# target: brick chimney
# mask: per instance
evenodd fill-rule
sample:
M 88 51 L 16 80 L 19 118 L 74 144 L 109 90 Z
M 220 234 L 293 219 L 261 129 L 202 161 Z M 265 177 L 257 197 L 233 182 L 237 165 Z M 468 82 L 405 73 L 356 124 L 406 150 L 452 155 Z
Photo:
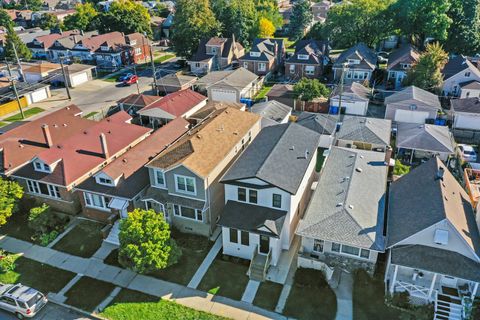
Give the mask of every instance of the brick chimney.
M 51 135 L 49 128 L 50 127 L 46 124 L 45 124 L 43 125 L 42 126 L 42 131 L 44 136 L 45 142 L 45 143 L 49 149 L 50 148 L 53 146 L 53 143 Z
M 384 161 L 387 166 L 389 165 L 393 150 L 392 149 L 390 146 L 386 146 L 385 159 Z
M 101 133 L 100 136 L 100 142 L 102 150 L 102 154 L 105 159 L 108 159 L 110 155 L 109 154 L 106 137 L 104 133 Z

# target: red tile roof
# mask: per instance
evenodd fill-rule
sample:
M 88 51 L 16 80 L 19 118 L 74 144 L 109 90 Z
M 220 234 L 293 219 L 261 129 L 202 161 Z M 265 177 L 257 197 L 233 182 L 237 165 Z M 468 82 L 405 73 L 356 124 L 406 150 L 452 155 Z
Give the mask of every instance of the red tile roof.
M 163 110 L 172 115 L 176 117 L 180 117 L 199 104 L 207 99 L 206 97 L 190 89 L 187 89 L 179 91 L 167 95 L 161 99 L 149 105 L 142 109 L 142 111 L 158 108 Z
M 96 51 L 104 44 L 110 47 L 116 45 L 125 45 L 125 39 L 123 33 L 119 32 L 112 32 L 108 33 L 91 37 L 82 39 L 80 42 L 82 45 L 92 51 Z

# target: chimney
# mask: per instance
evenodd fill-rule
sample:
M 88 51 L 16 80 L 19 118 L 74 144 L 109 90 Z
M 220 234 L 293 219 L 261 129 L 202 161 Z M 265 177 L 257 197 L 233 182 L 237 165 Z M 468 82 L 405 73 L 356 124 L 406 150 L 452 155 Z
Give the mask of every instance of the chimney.
M 389 165 L 392 154 L 392 148 L 390 146 L 386 146 L 386 150 L 384 163 L 388 166 Z
M 43 126 L 42 124 L 42 129 L 45 140 L 45 143 L 47 146 L 49 148 L 53 146 L 53 143 L 51 135 L 49 128 L 50 127 L 46 124 L 44 124 Z
M 444 172 L 444 168 L 442 167 L 440 167 L 437 171 L 435 176 L 435 180 L 441 180 L 443 181 Z
M 107 144 L 106 137 L 104 133 L 101 133 L 100 136 L 100 142 L 102 150 L 102 154 L 105 159 L 108 159 L 109 157 L 109 153 Z

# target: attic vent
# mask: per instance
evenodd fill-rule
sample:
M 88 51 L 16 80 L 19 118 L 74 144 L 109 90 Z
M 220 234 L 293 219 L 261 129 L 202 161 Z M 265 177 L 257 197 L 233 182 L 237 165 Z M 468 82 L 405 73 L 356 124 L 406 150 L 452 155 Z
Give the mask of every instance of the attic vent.
M 24 146 L 25 145 L 21 144 L 20 143 L 19 148 L 24 148 Z
M 353 205 L 349 205 L 350 210 L 351 209 L 354 209 L 354 206 Z
M 350 158 L 354 158 L 356 156 L 354 154 L 350 154 L 349 157 Z
M 67 127 L 67 124 L 65 123 L 62 125 L 65 127 Z
M 110 129 L 108 132 L 110 135 L 112 133 Z
M 362 155 L 360 155 L 360 158 L 363 159 L 365 157 Z
M 83 132 L 86 136 L 87 132 L 87 131 L 83 131 Z
M 436 230 L 435 231 L 434 237 L 434 241 L 436 244 L 443 245 L 447 245 L 448 243 L 448 230 L 438 229 Z
M 125 157 L 122 161 L 125 163 L 129 162 L 128 161 Z
M 56 124 L 54 124 L 53 127 L 57 128 L 59 126 Z
M 291 149 L 292 151 L 296 149 L 295 148 L 293 145 L 290 147 L 290 151 Z
M 233 132 L 234 135 L 238 135 L 239 133 L 236 131 Z
M 363 171 L 362 168 L 357 167 L 355 170 L 360 173 Z
M 342 204 L 344 203 L 340 202 L 335 205 L 338 207 L 340 207 L 344 205 Z
M 199 139 L 203 138 L 202 137 L 201 134 L 197 134 L 196 138 L 197 137 Z

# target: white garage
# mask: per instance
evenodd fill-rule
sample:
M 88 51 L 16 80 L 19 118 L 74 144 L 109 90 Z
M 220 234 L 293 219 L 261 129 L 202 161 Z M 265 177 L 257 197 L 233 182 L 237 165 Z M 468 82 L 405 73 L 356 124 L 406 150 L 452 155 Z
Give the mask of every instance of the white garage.
M 81 73 L 74 75 L 71 76 L 71 86 L 74 87 L 78 86 L 79 85 L 88 81 L 88 76 L 86 72 L 82 72 L 84 73 Z
M 239 99 L 237 99 L 237 91 L 233 90 L 216 88 L 209 88 L 208 93 L 209 100 L 216 101 L 238 102 L 239 102 Z
M 456 99 L 451 99 L 451 112 L 453 112 L 454 120 L 453 127 L 457 129 L 480 130 L 480 99 L 475 97 L 476 98 Z
M 418 111 L 405 110 L 398 109 L 395 113 L 394 121 L 398 122 L 417 123 L 421 124 L 425 123 L 425 120 L 429 118 L 429 114 L 428 112 Z
M 49 98 L 51 96 L 49 86 L 41 85 L 40 85 L 35 88 L 34 88 L 29 92 L 24 94 L 27 100 L 28 105 L 32 104 L 33 103 L 39 102 Z
M 92 70 L 95 69 L 95 66 L 88 65 L 82 64 L 71 64 L 73 65 L 69 65 L 64 69 L 66 69 L 66 73 L 69 80 L 69 86 L 73 88 L 80 86 L 80 85 L 89 81 L 92 80 Z

